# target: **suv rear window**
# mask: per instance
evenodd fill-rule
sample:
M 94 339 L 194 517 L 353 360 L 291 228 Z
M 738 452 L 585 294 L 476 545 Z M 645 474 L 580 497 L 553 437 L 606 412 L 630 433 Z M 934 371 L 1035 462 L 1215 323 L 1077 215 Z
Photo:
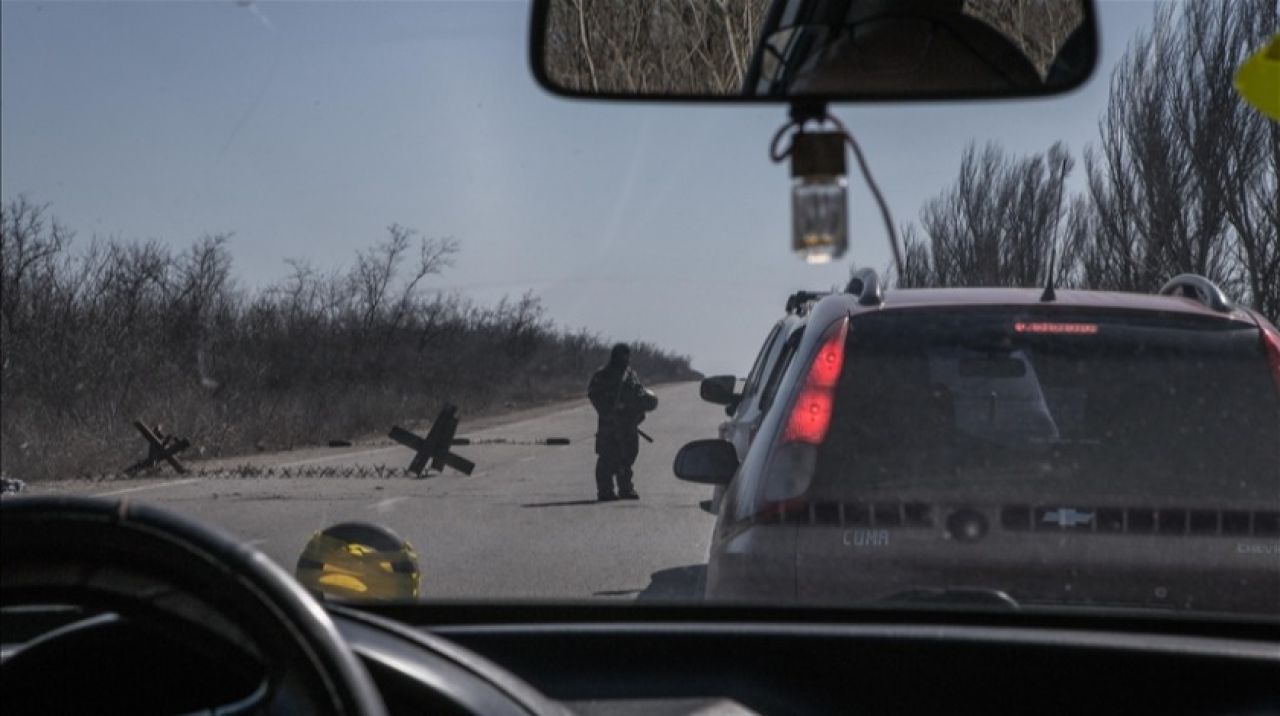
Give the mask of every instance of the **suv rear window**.
M 902 311 L 863 315 L 852 322 L 829 435 L 819 453 L 815 489 L 840 498 L 880 489 L 937 488 L 980 495 L 998 487 L 1035 493 L 1188 498 L 1210 501 L 1280 501 L 1280 398 L 1255 327 L 1246 324 L 1126 314 L 1028 316 L 1025 311 Z

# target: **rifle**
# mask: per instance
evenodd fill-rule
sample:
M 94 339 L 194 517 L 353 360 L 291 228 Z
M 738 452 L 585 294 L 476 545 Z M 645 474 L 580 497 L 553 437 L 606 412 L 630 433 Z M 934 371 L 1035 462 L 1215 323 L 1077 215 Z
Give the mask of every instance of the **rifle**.
M 627 373 L 631 371 L 629 367 L 623 372 L 623 377 L 619 384 L 617 392 L 615 396 L 614 404 L 615 410 L 622 401 L 622 391 L 626 383 Z M 650 443 L 655 442 L 653 438 L 637 426 L 635 429 L 639 436 Z

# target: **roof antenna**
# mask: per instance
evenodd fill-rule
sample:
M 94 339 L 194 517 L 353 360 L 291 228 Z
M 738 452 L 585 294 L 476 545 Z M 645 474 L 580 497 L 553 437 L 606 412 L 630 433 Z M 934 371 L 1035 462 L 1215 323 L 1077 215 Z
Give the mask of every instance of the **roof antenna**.
M 1049 270 L 1045 287 L 1039 302 L 1056 302 L 1056 295 L 1054 281 L 1056 270 L 1056 255 L 1058 243 L 1058 227 L 1061 222 L 1060 214 L 1054 225 L 1051 249 Z M 1067 158 L 1065 155 L 1062 159 L 1058 191 L 1058 209 L 1059 215 L 1062 210 L 1063 190 L 1068 169 Z
M 1056 295 L 1054 281 L 1056 258 L 1056 244 L 1051 250 L 1050 262 L 1049 266 L 1047 282 L 1040 298 L 1040 302 L 1052 302 L 1056 301 Z

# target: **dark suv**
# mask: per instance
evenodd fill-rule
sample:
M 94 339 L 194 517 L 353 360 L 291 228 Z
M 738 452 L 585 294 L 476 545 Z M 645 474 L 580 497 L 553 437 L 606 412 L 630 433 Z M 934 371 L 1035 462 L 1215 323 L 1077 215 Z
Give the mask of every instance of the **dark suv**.
M 713 537 L 706 582 L 707 599 L 840 604 L 962 598 L 1002 605 L 1069 604 L 1271 612 L 1280 598 L 1280 332 L 1259 314 L 1230 304 L 1219 289 L 1201 276 L 1177 276 L 1157 295 L 1018 289 L 881 290 L 873 275 L 863 274 L 843 293 L 823 297 L 814 304 L 778 385 L 777 396 L 744 457 L 724 440 L 700 440 L 681 449 L 674 467 L 681 479 L 727 486 Z

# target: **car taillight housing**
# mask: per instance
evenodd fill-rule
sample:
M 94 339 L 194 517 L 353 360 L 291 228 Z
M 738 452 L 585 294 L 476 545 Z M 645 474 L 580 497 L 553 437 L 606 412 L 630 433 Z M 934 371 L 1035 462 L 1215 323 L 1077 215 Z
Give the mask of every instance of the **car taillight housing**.
M 844 318 L 830 328 L 824 336 L 821 347 L 810 366 L 805 381 L 791 410 L 782 439 L 782 443 L 801 443 L 817 445 L 823 442 L 830 426 L 834 401 L 835 388 L 843 368 L 845 345 L 848 329 L 848 319 Z
M 1280 391 L 1280 332 L 1273 328 L 1267 325 L 1262 325 L 1262 339 L 1264 346 L 1271 373 L 1278 391 Z

